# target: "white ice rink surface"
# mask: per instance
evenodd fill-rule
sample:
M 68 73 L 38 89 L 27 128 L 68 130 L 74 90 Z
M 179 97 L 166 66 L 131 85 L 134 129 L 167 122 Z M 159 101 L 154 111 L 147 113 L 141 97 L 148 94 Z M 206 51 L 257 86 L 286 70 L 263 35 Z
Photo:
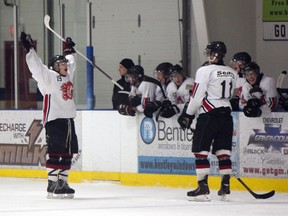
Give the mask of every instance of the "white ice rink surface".
M 288 214 L 288 193 L 276 193 L 272 198 L 264 200 L 257 200 L 247 192 L 232 191 L 229 202 L 220 201 L 217 195 L 217 191 L 211 191 L 211 196 L 212 200 L 209 202 L 191 202 L 186 199 L 186 195 L 187 189 L 180 188 L 148 187 L 123 186 L 116 182 L 93 182 L 70 184 L 76 191 L 75 198 L 68 200 L 48 200 L 46 197 L 46 180 L 40 179 L 4 178 L 0 178 L 0 216 L 12 215 L 19 216 L 54 216 L 58 215 L 65 216 L 142 216 L 201 216 L 269 216 L 283 216 Z

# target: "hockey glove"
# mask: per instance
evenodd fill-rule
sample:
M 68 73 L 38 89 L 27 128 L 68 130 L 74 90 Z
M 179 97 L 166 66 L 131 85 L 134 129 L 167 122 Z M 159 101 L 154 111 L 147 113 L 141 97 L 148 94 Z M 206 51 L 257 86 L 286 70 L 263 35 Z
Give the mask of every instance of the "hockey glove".
M 35 48 L 34 47 L 33 41 L 30 34 L 26 34 L 25 32 L 21 32 L 20 39 L 24 47 L 28 54 L 28 52 L 29 52 L 31 48 Z
M 122 115 L 135 116 L 136 112 L 134 108 L 131 106 L 124 104 L 120 104 L 118 107 L 118 112 Z
M 260 108 L 262 105 L 261 100 L 257 98 L 254 98 L 250 99 L 247 101 L 247 105 L 246 106 L 250 108 Z
M 247 102 L 247 104 L 244 108 L 243 111 L 245 115 L 245 116 L 250 117 L 260 117 L 262 114 L 262 112 L 260 108 L 261 107 L 261 103 L 260 99 L 254 98 L 253 99 L 249 99 Z
M 246 117 L 253 117 L 251 118 L 260 117 L 262 114 L 262 112 L 260 108 L 256 108 L 245 106 L 243 110 L 244 113 Z
M 179 116 L 178 121 L 178 122 L 180 126 L 183 130 L 188 129 L 190 129 L 192 123 L 194 118 L 195 118 L 195 115 L 190 115 L 186 113 L 183 113 Z
M 73 48 L 75 45 L 75 44 L 70 37 L 67 37 L 65 42 L 63 42 L 63 51 L 64 55 L 67 55 L 75 53 L 75 49 Z
M 161 106 L 161 102 L 159 101 L 155 101 L 153 102 L 149 102 L 144 109 L 144 115 L 149 118 L 153 118 L 153 113 L 157 111 Z
M 163 102 L 159 112 L 159 115 L 164 118 L 169 118 L 180 112 L 180 109 L 175 105 L 174 104 L 172 105 L 171 101 L 167 100 L 163 101 Z
M 137 96 L 131 97 L 130 98 L 130 105 L 134 107 L 136 107 L 140 105 L 141 103 L 141 97 L 140 97 L 136 95 Z
M 277 88 L 277 93 L 278 91 L 279 97 L 278 104 L 286 111 L 288 111 L 288 88 Z M 282 74 L 284 72 L 283 70 Z
M 257 86 L 253 87 L 252 90 L 251 88 L 249 92 L 253 98 L 261 99 L 263 96 L 263 92 L 261 88 Z
M 279 105 L 281 105 L 284 110 L 287 111 L 288 111 L 288 99 L 282 96 L 280 96 L 279 101 Z
M 230 103 L 232 108 L 232 111 L 239 111 L 240 107 L 239 109 L 239 98 L 237 97 L 233 97 L 235 98 L 230 99 Z

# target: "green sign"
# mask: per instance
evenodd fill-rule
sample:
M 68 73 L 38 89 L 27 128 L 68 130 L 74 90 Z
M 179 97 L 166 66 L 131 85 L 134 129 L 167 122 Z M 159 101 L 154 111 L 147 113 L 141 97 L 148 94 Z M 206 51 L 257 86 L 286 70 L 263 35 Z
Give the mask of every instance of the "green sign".
M 281 22 L 287 22 L 288 20 L 288 0 L 263 0 L 263 17 L 262 15 L 263 22 L 276 22 L 274 21 Z

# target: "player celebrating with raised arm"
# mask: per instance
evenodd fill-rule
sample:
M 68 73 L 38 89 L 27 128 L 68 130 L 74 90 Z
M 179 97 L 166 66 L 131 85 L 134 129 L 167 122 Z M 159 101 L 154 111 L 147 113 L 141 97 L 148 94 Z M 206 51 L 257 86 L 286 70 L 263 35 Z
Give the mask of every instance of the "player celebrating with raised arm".
M 33 41 L 30 36 L 23 32 L 22 32 L 20 37 L 24 47 L 27 52 L 26 57 L 26 61 L 34 79 L 37 81 L 39 89 L 44 98 L 43 103 L 43 123 L 45 127 L 46 134 L 47 150 L 48 158 L 46 162 L 46 167 L 48 175 L 48 185 L 47 190 L 48 194 L 47 198 L 51 199 L 56 198 L 73 198 L 75 193 L 74 189 L 70 188 L 67 182 L 70 168 L 71 168 L 71 160 L 74 154 L 78 153 L 78 143 L 77 136 L 75 132 L 74 118 L 76 117 L 76 109 L 73 94 L 73 82 L 72 82 L 75 69 L 75 63 L 73 53 L 75 53 L 74 48 L 75 44 L 69 36 L 63 46 L 65 56 L 61 55 L 56 55 L 49 60 L 49 68 L 45 65 L 44 65 L 34 49 Z
M 193 136 L 192 152 L 194 153 L 196 160 L 196 171 L 198 183 L 198 188 L 187 193 L 189 200 L 193 200 L 210 201 L 210 191 L 208 185 L 208 177 L 210 169 L 210 165 L 208 156 L 212 144 L 212 153 L 217 156 L 219 163 L 219 171 L 222 180 L 220 189 L 217 194 L 223 199 L 227 200 L 230 193 L 229 185 L 232 168 L 231 158 L 233 126 L 233 119 L 231 115 L 231 110 L 230 99 L 235 89 L 237 76 L 237 72 L 230 67 L 224 65 L 223 59 L 227 51 L 225 44 L 221 41 L 213 41 L 208 44 L 206 48 L 206 54 L 208 57 L 209 65 L 201 67 L 197 70 L 196 74 L 195 81 L 190 99 L 186 112 L 184 112 L 179 116 L 178 121 L 182 129 L 189 129 L 197 112 L 199 114 Z

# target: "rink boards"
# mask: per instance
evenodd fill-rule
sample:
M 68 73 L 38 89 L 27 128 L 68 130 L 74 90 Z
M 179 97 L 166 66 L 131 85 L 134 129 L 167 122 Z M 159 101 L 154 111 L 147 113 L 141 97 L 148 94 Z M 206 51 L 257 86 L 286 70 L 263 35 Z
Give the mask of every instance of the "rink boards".
M 169 119 L 158 118 L 158 120 L 146 118 L 141 114 L 135 117 L 121 116 L 115 111 L 95 111 L 77 111 L 77 117 L 75 121 L 81 155 L 74 155 L 79 158 L 73 166 L 69 181 L 98 180 L 108 180 L 119 181 L 124 184 L 131 185 L 156 185 L 176 187 L 194 187 L 196 182 L 194 157 L 191 151 L 193 135 L 193 130 L 184 131 L 180 129 L 177 120 L 177 116 Z M 242 113 L 234 112 L 233 117 L 234 124 L 232 158 L 233 172 L 236 173 L 258 190 L 276 189 L 278 191 L 288 192 L 287 186 L 288 168 L 288 113 L 277 112 L 258 118 L 246 118 Z M 0 132 L 1 136 L 0 147 L 0 176 L 23 177 L 31 177 L 48 178 L 45 169 L 46 154 L 45 143 L 46 145 L 45 131 L 41 123 L 42 111 L 15 111 L 1 110 L 0 115 Z M 219 188 L 218 163 L 214 156 L 210 154 L 211 168 L 211 176 L 209 182 L 211 188 Z M 232 178 L 232 186 L 236 189 L 244 189 Z M 192 128 L 196 127 L 194 121 Z

